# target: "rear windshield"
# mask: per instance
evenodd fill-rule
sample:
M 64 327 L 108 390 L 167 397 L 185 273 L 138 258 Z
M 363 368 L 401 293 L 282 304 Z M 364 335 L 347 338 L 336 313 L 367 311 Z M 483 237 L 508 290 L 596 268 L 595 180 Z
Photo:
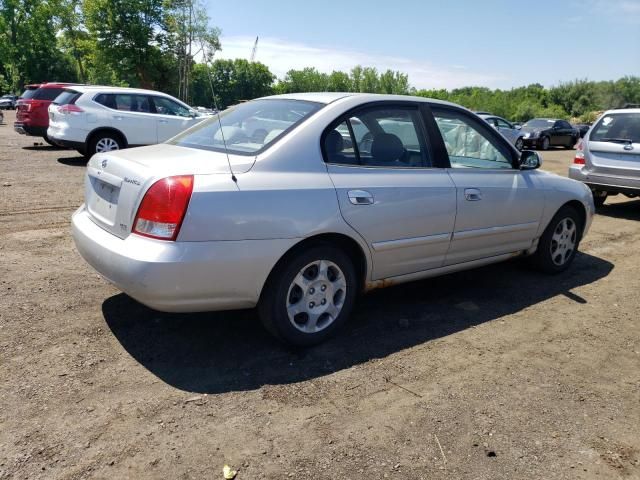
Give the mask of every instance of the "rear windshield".
M 598 141 L 620 143 L 632 142 L 635 143 L 640 143 L 640 113 L 617 113 L 606 115 L 602 118 L 593 129 L 590 135 L 590 141 Z
M 70 90 L 65 90 L 59 95 L 54 99 L 53 103 L 57 105 L 61 105 L 74 104 L 79 97 L 80 93 Z
M 224 152 L 226 143 L 226 150 L 231 153 L 240 154 L 255 154 L 272 144 L 305 119 L 320 109 L 323 105 L 318 103 L 305 101 L 276 99 L 266 99 L 247 102 L 228 109 L 223 112 L 204 121 L 170 140 L 170 144 L 192 148 Z
M 38 89 L 36 88 L 27 88 L 22 94 L 20 98 L 25 99 L 29 99 L 34 98 L 35 95 Z
M 63 88 L 39 88 L 35 94 L 32 98 L 39 100 L 47 100 L 51 101 L 55 99 L 59 95 L 63 92 Z

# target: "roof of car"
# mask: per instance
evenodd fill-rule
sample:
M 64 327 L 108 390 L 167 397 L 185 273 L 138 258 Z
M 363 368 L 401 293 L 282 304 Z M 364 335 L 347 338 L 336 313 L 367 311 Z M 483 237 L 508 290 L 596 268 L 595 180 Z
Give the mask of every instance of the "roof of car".
M 608 110 L 603 114 L 605 115 L 615 113 L 640 113 L 640 108 L 622 108 L 618 109 L 614 109 Z
M 72 89 L 82 93 L 93 92 L 116 93 L 129 93 L 150 94 L 157 95 L 170 96 L 162 92 L 152 90 L 142 89 L 123 87 L 109 86 L 93 85 L 71 85 Z
M 308 101 L 328 104 L 343 98 L 350 97 L 359 97 L 363 102 L 386 101 L 414 101 L 435 103 L 445 105 L 449 105 L 459 107 L 459 105 L 453 103 L 440 100 L 423 97 L 402 95 L 363 93 L 331 92 L 308 92 L 306 93 L 293 93 L 268 96 L 262 98 L 271 99 L 283 99 Z

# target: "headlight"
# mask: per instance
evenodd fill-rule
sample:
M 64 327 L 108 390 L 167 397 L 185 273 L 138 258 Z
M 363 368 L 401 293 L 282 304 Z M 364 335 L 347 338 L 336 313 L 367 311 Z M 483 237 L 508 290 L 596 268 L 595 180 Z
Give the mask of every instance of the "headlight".
M 524 137 L 522 138 L 528 139 L 530 137 L 530 133 L 529 132 L 525 132 L 527 133 L 524 133 Z

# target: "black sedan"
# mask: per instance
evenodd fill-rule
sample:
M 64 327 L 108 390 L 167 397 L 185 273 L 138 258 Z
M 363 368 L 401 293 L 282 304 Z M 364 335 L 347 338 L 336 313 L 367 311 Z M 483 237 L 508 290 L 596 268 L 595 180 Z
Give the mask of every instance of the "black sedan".
M 552 146 L 561 146 L 565 148 L 570 149 L 574 147 L 580 137 L 579 131 L 566 121 L 559 119 L 535 118 L 525 123 L 520 129 L 524 134 L 524 148 L 535 148 L 545 150 Z

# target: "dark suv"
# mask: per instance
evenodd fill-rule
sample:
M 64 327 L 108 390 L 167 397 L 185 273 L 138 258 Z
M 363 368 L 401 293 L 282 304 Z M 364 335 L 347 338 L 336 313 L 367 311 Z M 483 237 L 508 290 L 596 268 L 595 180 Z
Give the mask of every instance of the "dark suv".
M 16 106 L 16 120 L 14 124 L 14 130 L 21 134 L 41 137 L 48 143 L 53 144 L 47 136 L 47 130 L 49 123 L 48 108 L 52 101 L 62 92 L 64 88 L 70 85 L 75 85 L 68 83 L 52 83 L 48 83 L 27 85 L 24 92 L 18 100 Z

